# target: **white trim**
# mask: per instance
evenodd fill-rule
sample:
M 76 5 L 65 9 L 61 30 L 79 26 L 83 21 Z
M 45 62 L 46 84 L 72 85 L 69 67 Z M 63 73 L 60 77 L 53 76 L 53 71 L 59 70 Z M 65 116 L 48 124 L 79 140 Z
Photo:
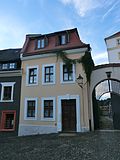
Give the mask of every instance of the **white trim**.
M 2 87 L 1 92 L 1 97 L 0 102 L 13 102 L 13 96 L 14 88 L 14 84 L 17 82 L 3 82 L 1 83 Z M 4 91 L 4 87 L 6 87 L 7 86 L 11 86 L 12 87 L 11 94 L 11 100 L 3 100 Z
M 58 96 L 58 110 L 57 117 L 58 115 L 57 124 L 57 131 L 60 132 L 62 131 L 62 106 L 61 102 L 64 98 L 65 101 L 65 99 L 69 100 L 70 99 L 76 99 L 76 132 L 81 132 L 81 128 L 80 117 L 80 99 L 79 95 L 72 95 L 66 94 L 68 95 Z
M 37 65 L 33 66 L 27 66 L 26 69 L 26 86 L 34 86 L 38 85 L 38 80 L 39 66 Z M 37 82 L 34 84 L 30 84 L 28 83 L 29 79 L 29 69 L 30 69 L 34 68 L 32 69 L 37 68 L 37 78 L 36 76 Z
M 41 104 L 42 102 L 41 107 L 41 120 L 46 121 L 55 121 L 55 115 L 56 107 L 55 103 L 56 105 L 55 98 L 56 97 L 41 97 Z M 53 118 L 44 118 L 44 100 L 53 100 Z
M 54 64 L 43 64 L 42 67 L 42 85 L 44 85 L 55 84 L 56 78 L 56 65 Z M 49 66 L 53 66 L 53 82 L 45 82 L 45 67 L 51 67 Z
M 75 83 L 75 76 L 76 78 L 75 69 L 75 64 L 72 64 L 73 76 L 73 80 L 71 81 L 63 81 L 63 67 L 64 63 L 62 61 L 60 64 L 60 83 L 62 84 Z
M 37 112 L 38 108 L 37 110 L 38 106 L 37 108 L 38 104 L 38 98 L 27 98 L 26 96 L 24 106 L 24 120 L 37 120 Z M 29 100 L 34 100 L 35 102 L 35 117 L 27 117 L 27 101 L 31 101 Z
M 56 53 L 50 52 L 52 53 L 48 53 L 36 55 L 32 54 L 34 55 L 30 56 L 23 57 L 22 53 L 21 56 L 22 57 L 20 57 L 22 61 L 31 60 L 41 58 L 45 58 L 52 57 L 56 56 Z M 65 50 L 63 51 L 69 54 L 75 54 L 80 53 L 78 54 L 83 53 L 89 49 L 86 47 L 85 48 L 81 48 L 73 49 Z

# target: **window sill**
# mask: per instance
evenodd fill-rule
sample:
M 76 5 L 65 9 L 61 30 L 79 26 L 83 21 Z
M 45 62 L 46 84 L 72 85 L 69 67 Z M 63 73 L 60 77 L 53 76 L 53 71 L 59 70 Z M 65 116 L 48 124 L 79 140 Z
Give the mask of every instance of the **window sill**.
M 43 82 L 42 85 L 55 85 L 55 82 Z
M 61 81 L 61 84 L 74 84 L 76 82 L 74 81 Z
M 29 86 L 27 87 L 32 86 L 37 86 L 39 84 L 37 83 L 35 84 L 26 84 L 26 86 Z
M 54 122 L 55 120 L 55 118 L 42 118 L 41 121 L 46 121 L 50 122 L 50 121 Z
M 13 102 L 13 100 L 0 100 L 0 102 L 6 102 L 4 103 L 9 102 Z
M 24 118 L 24 120 L 37 120 L 36 116 L 35 118 L 26 118 L 28 117 Z
M 15 131 L 14 127 L 13 129 L 0 129 L 0 131 L 3 131 L 7 132 L 11 131 Z

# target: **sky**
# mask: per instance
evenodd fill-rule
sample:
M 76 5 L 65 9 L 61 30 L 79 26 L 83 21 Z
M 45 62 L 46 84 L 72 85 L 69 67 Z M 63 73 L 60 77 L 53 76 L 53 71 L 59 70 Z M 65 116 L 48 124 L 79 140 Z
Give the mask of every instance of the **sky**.
M 119 8 L 120 4 L 120 0 L 10 0 L 1 0 L 0 3 L 0 50 L 4 49 L 13 48 L 21 48 L 24 43 L 26 34 L 30 34 L 34 33 L 45 34 L 54 32 L 68 29 L 77 28 L 81 39 L 85 43 L 90 44 L 92 49 L 92 56 L 94 61 L 96 65 L 106 63 L 108 62 L 106 46 L 105 43 L 104 38 L 110 36 L 116 32 L 120 31 L 120 10 Z

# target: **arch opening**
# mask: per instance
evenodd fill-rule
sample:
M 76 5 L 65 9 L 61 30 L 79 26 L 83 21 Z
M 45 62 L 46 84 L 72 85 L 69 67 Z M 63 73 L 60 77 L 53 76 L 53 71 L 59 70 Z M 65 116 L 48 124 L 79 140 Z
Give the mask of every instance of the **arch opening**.
M 94 129 L 107 130 L 111 130 L 120 129 L 120 105 L 119 107 L 120 101 L 120 81 L 111 79 L 107 79 L 100 82 L 96 85 L 92 93 L 93 109 L 94 125 Z

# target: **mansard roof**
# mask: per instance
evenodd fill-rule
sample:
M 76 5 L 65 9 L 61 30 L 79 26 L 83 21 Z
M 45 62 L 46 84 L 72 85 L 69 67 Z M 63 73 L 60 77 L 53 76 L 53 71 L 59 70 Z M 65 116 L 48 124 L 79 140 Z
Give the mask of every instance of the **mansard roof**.
M 21 49 L 19 48 L 15 49 L 8 49 L 0 50 L 0 62 L 14 61 L 19 61 L 20 59 L 20 53 Z
M 22 49 L 21 52 L 23 55 L 24 56 L 28 56 L 40 54 L 51 53 L 61 50 L 61 51 L 63 50 L 67 50 L 77 48 L 87 48 L 91 46 L 88 44 L 83 43 L 80 38 L 78 33 L 77 28 L 72 28 L 74 29 L 64 30 L 60 31 L 47 34 L 30 34 L 26 35 L 26 39 Z M 64 45 L 56 45 L 57 36 L 61 35 L 62 34 L 68 34 L 70 35 L 69 39 L 70 37 L 69 43 L 67 43 Z M 38 49 L 35 49 L 35 45 L 37 40 L 41 38 L 45 38 L 48 39 L 48 45 L 46 47 Z

